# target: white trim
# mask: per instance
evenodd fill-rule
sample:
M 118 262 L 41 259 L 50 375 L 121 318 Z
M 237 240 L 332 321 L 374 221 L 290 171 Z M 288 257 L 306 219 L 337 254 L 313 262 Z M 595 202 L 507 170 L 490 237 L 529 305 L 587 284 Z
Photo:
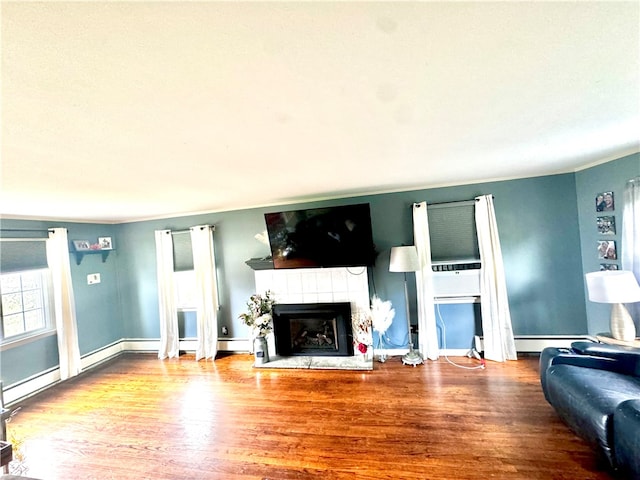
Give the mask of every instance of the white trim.
M 516 351 L 520 353 L 540 353 L 545 347 L 569 348 L 574 341 L 585 341 L 583 340 L 598 341 L 592 336 L 586 335 L 531 335 L 515 336 Z M 483 352 L 483 337 L 479 336 L 475 336 L 475 347 L 479 352 Z
M 86 370 L 112 358 L 123 351 L 121 341 L 117 341 L 103 348 L 87 354 L 81 358 L 81 366 L 82 370 Z
M 82 370 L 86 371 L 125 352 L 152 353 L 157 353 L 159 346 L 159 339 L 122 339 L 102 348 L 84 355 L 81 359 Z M 39 392 L 60 382 L 60 369 L 56 367 L 34 375 L 14 385 L 7 386 L 4 391 L 4 402 L 8 405 L 27 398 Z M 218 341 L 218 351 L 249 352 L 250 340 L 241 338 L 231 338 Z M 195 352 L 197 339 L 182 339 L 179 343 L 180 351 Z
M 252 349 L 251 340 L 243 338 L 227 338 L 223 339 L 218 339 L 218 351 L 237 352 L 250 352 Z
M 4 351 L 27 344 L 57 334 L 55 326 L 51 326 L 44 329 L 35 333 L 32 330 L 30 333 L 13 340 L 5 340 L 5 342 L 0 344 L 0 352 Z
M 157 353 L 159 349 L 160 341 L 157 339 L 121 339 L 122 347 L 122 351 L 126 352 Z
M 5 406 L 9 406 L 16 401 L 26 398 L 59 382 L 60 380 L 60 373 L 58 367 L 55 370 L 49 371 L 30 377 L 31 379 L 19 384 L 14 387 L 10 387 L 4 390 L 4 396 Z

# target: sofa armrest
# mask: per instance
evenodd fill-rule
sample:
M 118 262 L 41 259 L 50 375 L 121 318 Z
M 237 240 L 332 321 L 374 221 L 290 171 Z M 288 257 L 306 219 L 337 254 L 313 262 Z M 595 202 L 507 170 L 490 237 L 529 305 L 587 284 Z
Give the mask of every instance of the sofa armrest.
M 549 368 L 554 365 L 563 364 L 618 372 L 619 366 L 616 359 L 579 354 L 570 349 L 554 347 L 546 347 L 541 353 L 539 363 L 539 374 L 542 389 L 546 400 L 549 401 L 547 385 L 547 373 Z
M 596 356 L 596 357 L 613 359 L 619 362 L 617 367 L 619 372 L 640 377 L 640 349 L 632 347 L 613 345 L 584 341 L 572 342 L 572 350 L 579 354 L 586 356 Z

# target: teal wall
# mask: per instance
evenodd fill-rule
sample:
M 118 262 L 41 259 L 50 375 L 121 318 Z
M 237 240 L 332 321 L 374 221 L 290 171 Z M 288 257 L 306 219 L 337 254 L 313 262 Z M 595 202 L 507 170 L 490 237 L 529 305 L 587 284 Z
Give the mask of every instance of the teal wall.
M 100 349 L 122 338 L 123 328 L 118 280 L 118 253 L 117 226 L 111 225 L 39 221 L 9 220 L 4 218 L 0 223 L 1 229 L 40 229 L 44 231 L 51 227 L 67 227 L 69 240 L 83 239 L 95 242 L 98 237 L 112 237 L 116 250 L 110 253 L 108 259 L 103 263 L 100 255 L 86 255 L 80 265 L 76 264 L 75 257 L 71 258 L 71 272 L 74 291 L 80 348 L 81 355 Z M 0 374 L 5 386 L 10 385 L 57 366 L 58 362 L 57 340 L 55 335 L 17 347 L 4 350 L 0 353 Z M 87 285 L 87 275 L 91 273 L 101 273 L 101 284 Z M 4 232 L 2 236 L 20 236 L 19 232 Z
M 236 317 L 244 311 L 246 299 L 254 292 L 253 272 L 244 262 L 250 258 L 269 255 L 268 248 L 255 240 L 254 236 L 265 229 L 263 213 L 277 210 L 361 202 L 370 203 L 374 240 L 380 253 L 375 266 L 370 272 L 372 292 L 396 306 L 396 318 L 389 332 L 393 342 L 401 345 L 406 337 L 406 326 L 402 275 L 388 273 L 388 257 L 391 246 L 413 243 L 411 204 L 419 201 L 436 202 L 466 200 L 482 194 L 493 194 L 502 243 L 514 330 L 517 335 L 540 334 L 583 334 L 587 332 L 582 277 L 582 270 L 574 174 L 565 174 L 527 179 L 454 187 L 366 196 L 349 199 L 243 210 L 119 225 L 118 236 L 122 283 L 122 306 L 126 315 L 124 336 L 132 338 L 159 337 L 157 304 L 154 230 L 163 228 L 180 229 L 202 223 L 215 224 L 215 246 L 221 292 L 220 325 L 228 325 L 231 336 L 247 337 L 247 330 Z M 415 288 L 410 277 L 412 318 L 415 318 Z
M 42 221 L 2 220 L 2 228 L 44 228 L 60 225 L 69 229 L 69 239 L 95 239 L 99 236 L 112 236 L 115 249 L 104 264 L 97 255 L 86 256 L 79 266 L 72 262 L 71 268 L 75 292 L 81 354 L 87 354 L 123 338 L 155 339 L 159 338 L 154 231 L 158 229 L 182 230 L 197 224 L 215 224 L 215 248 L 221 299 L 219 326 L 228 325 L 231 337 L 245 337 L 249 334 L 237 317 L 244 311 L 247 298 L 254 292 L 254 273 L 244 262 L 250 258 L 268 256 L 269 248 L 253 238 L 265 229 L 263 214 L 270 211 L 365 202 L 370 202 L 374 240 L 380 254 L 369 274 L 371 292 L 392 303 L 396 311 L 395 321 L 387 333 L 395 344 L 404 346 L 407 332 L 402 274 L 388 272 L 389 249 L 393 246 L 413 243 L 411 204 L 415 202 L 445 202 L 471 199 L 482 194 L 493 194 L 504 259 L 513 325 L 515 335 L 578 334 L 594 333 L 600 327 L 588 321 L 582 272 L 588 270 L 586 250 L 591 243 L 590 220 L 583 204 L 598 190 L 621 190 L 620 183 L 638 173 L 638 155 L 589 169 L 579 173 L 357 197 L 346 199 L 224 212 L 115 225 L 68 223 Z M 43 341 L 3 351 L 0 357 L 0 369 L 6 386 L 56 366 L 57 349 L 54 336 Z M 463 307 L 454 307 L 447 316 L 447 347 L 469 347 L 474 322 L 457 312 Z M 415 283 L 409 275 L 411 317 L 415 322 Z M 85 282 L 88 273 L 101 273 L 103 283 L 89 286 Z M 193 320 L 186 314 L 183 328 L 187 336 L 193 333 Z
M 596 252 L 598 239 L 612 239 L 616 241 L 618 252 L 618 259 L 625 246 L 621 240 L 623 195 L 626 182 L 631 179 L 640 175 L 640 154 L 634 154 L 621 159 L 584 170 L 576 173 L 576 193 L 582 254 L 582 269 L 584 273 L 598 271 L 601 263 L 617 263 L 621 269 L 621 261 L 611 262 L 600 262 Z M 586 304 L 586 311 L 589 333 L 594 334 L 609 331 L 610 305 L 590 302 L 587 298 Z M 596 217 L 600 215 L 614 215 L 616 223 L 616 233 L 613 237 L 599 235 L 596 228 Z M 615 210 L 611 212 L 595 213 L 595 198 L 598 193 L 613 191 L 615 198 Z M 640 330 L 640 324 L 636 327 Z

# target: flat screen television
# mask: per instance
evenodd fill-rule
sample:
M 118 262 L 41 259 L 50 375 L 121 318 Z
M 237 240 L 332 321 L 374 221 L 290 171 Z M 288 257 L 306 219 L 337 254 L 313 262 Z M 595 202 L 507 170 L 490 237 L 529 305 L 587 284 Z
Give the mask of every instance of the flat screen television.
M 352 205 L 278 212 L 265 214 L 265 218 L 274 267 L 278 269 L 297 268 L 368 266 L 373 264 L 376 255 L 373 240 L 369 204 Z

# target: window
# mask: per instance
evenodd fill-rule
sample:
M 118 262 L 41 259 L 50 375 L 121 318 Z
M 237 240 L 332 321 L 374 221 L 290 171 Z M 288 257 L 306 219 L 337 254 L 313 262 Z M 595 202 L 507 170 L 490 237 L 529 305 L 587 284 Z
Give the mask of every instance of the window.
M 2 321 L 0 325 L 0 338 L 1 342 L 16 340 L 32 334 L 43 332 L 50 329 L 52 325 L 49 314 L 50 296 L 51 289 L 49 271 L 45 269 L 8 273 L 0 275 L 0 288 Z
M 178 310 L 196 310 L 197 303 L 195 295 L 196 289 L 196 280 L 193 259 L 193 250 L 190 232 L 187 230 L 182 232 L 175 232 L 172 234 L 174 259 L 174 279 L 176 306 Z
M 197 310 L 196 287 L 196 278 L 194 270 L 188 270 L 184 271 L 178 271 L 174 272 L 174 281 L 176 304 L 176 308 L 180 311 L 193 310 Z

